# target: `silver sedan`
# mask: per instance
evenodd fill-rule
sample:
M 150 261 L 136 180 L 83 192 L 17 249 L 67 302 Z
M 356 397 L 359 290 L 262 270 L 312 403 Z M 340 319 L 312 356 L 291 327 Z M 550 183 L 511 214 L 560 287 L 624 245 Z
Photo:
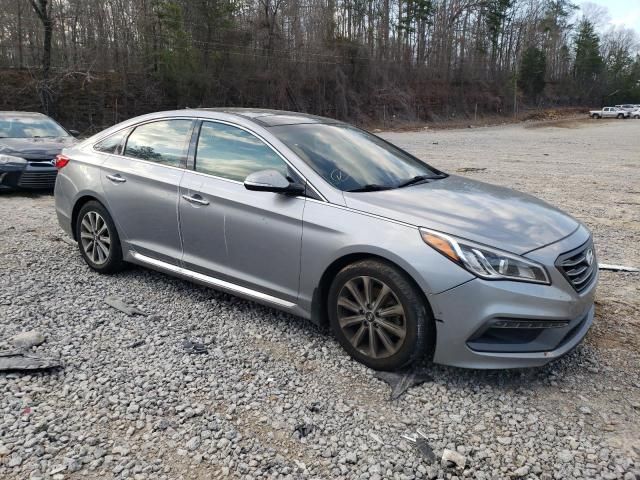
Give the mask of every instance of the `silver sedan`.
M 568 352 L 583 339 L 593 320 L 597 267 L 591 233 L 583 224 L 559 210 L 529 195 L 447 174 L 375 136 L 350 125 L 325 118 L 280 111 L 237 109 L 197 109 L 150 114 L 121 123 L 65 151 L 57 160 L 56 207 L 60 224 L 78 243 L 80 253 L 90 268 L 103 273 L 115 272 L 132 262 L 272 306 L 329 327 L 350 356 L 374 369 L 401 369 L 427 355 L 437 363 L 474 368 L 504 368 L 542 365 Z

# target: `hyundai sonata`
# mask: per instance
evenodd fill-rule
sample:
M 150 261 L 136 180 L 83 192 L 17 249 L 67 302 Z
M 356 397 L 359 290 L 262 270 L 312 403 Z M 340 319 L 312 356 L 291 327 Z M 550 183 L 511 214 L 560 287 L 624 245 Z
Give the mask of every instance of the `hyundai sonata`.
M 120 270 L 126 262 L 139 264 L 241 296 L 329 326 L 342 346 L 357 360 L 372 368 L 387 370 L 403 368 L 428 354 L 436 363 L 473 368 L 505 368 L 541 365 L 568 352 L 582 340 L 593 321 L 595 288 L 598 274 L 591 233 L 583 224 L 547 203 L 522 193 L 444 173 L 374 135 L 336 120 L 289 112 L 245 109 L 196 109 L 150 114 L 121 123 L 65 151 L 57 158 L 56 207 L 60 224 L 78 243 L 80 253 L 89 267 L 104 274 Z

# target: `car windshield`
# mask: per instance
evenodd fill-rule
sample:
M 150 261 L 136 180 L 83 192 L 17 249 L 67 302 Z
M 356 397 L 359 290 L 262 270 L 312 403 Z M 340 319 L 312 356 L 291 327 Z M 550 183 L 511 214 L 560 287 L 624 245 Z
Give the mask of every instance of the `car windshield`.
M 0 116 L 0 138 L 29 138 L 52 137 L 60 137 L 69 136 L 69 133 L 51 119 L 42 117 L 16 116 Z
M 339 124 L 298 124 L 270 127 L 274 135 L 300 156 L 312 168 L 328 182 L 342 191 L 372 191 L 399 188 L 446 176 L 445 175 L 404 151 L 367 132 L 351 126 Z

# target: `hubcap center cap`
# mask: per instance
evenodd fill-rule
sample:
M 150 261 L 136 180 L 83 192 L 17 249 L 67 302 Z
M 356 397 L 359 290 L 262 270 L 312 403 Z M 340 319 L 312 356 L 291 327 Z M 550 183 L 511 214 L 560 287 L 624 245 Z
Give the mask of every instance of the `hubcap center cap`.
M 373 312 L 369 311 L 365 313 L 365 317 L 366 321 L 371 323 L 372 322 L 375 320 L 375 316 L 374 316 Z

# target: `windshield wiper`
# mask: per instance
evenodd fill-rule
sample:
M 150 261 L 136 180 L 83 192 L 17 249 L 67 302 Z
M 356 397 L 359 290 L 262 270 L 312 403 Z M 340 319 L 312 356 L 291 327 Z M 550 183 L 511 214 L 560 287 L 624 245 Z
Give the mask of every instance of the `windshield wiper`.
M 427 175 L 419 175 L 397 185 L 397 188 L 401 188 L 413 185 L 431 180 L 438 177 L 429 176 Z
M 369 184 L 361 187 L 349 190 L 346 191 L 349 192 L 369 192 L 387 190 L 394 188 L 394 187 L 382 185 L 374 184 Z

